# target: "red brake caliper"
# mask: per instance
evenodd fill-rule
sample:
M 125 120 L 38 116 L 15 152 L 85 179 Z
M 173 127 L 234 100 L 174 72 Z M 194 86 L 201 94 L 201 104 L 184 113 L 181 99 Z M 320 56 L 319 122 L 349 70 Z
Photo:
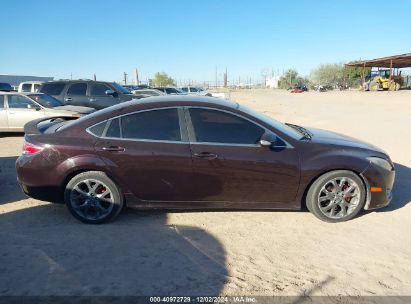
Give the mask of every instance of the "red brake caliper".
M 344 196 L 345 201 L 348 203 L 351 201 L 352 197 L 353 196 Z M 347 184 L 344 184 L 344 186 L 342 188 L 343 191 L 349 187 Z

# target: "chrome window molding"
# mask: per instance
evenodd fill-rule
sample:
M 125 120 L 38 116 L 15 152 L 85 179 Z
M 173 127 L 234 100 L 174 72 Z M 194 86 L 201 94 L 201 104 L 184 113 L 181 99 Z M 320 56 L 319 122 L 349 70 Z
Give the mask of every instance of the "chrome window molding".
M 273 145 L 272 148 L 280 148 L 293 149 L 294 147 L 281 137 L 271 130 L 260 124 L 242 115 L 226 110 L 203 106 L 173 106 L 171 107 L 164 107 L 152 109 L 148 109 L 140 110 L 129 113 L 118 115 L 94 124 L 86 128 L 86 132 L 95 137 L 103 139 L 122 140 L 140 142 L 167 143 L 181 144 L 202 145 L 230 146 L 243 147 L 262 147 L 258 143 L 254 144 L 223 143 L 207 142 L 197 142 L 195 138 L 191 142 L 188 135 L 184 140 L 184 132 L 183 128 L 186 127 L 189 134 L 191 132 L 195 134 L 189 113 L 188 111 L 184 111 L 187 115 L 183 115 L 185 120 L 184 122 L 180 118 L 181 109 L 197 108 L 218 111 L 237 116 L 250 122 L 262 128 L 266 132 L 271 132 L 286 145 Z M 177 109 L 179 115 L 180 133 L 182 140 L 180 141 L 161 140 L 145 139 L 138 139 L 118 137 L 109 137 L 103 136 L 107 131 L 112 121 L 118 118 L 121 120 L 121 117 L 149 111 L 163 110 L 164 109 Z M 103 122 L 107 123 L 101 137 L 92 133 L 89 129 Z M 182 126 L 182 121 L 186 125 Z
M 181 125 L 180 112 L 181 107 L 175 106 L 170 107 L 164 107 L 152 109 L 148 109 L 136 111 L 120 115 L 115 116 L 113 117 L 94 124 L 86 128 L 86 132 L 95 137 L 103 139 L 119 140 L 128 141 L 144 142 L 163 143 L 189 144 L 189 140 L 183 140 L 184 130 L 181 128 L 185 127 Z M 122 129 L 120 126 L 120 137 L 106 137 L 105 135 L 112 122 L 113 121 L 118 118 L 120 121 L 119 123 L 121 124 L 121 118 L 130 115 L 146 112 L 159 110 L 163 110 L 166 109 L 175 109 L 177 110 L 180 129 L 180 135 L 181 139 L 180 141 L 164 140 L 145 139 L 123 138 L 122 135 Z M 101 123 L 107 123 L 103 131 L 101 137 L 91 132 L 90 129 Z

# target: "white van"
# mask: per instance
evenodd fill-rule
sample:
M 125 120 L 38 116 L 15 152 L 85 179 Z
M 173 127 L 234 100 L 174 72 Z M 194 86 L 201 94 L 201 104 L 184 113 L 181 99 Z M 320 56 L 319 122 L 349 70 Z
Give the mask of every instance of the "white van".
M 27 81 L 19 84 L 18 88 L 18 92 L 29 92 L 36 93 L 38 92 L 40 87 L 43 83 L 42 81 Z

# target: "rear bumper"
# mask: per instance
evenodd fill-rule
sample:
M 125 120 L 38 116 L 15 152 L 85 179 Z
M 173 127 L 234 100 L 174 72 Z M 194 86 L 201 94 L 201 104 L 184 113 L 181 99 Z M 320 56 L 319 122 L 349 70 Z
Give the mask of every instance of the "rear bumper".
M 391 202 L 392 198 L 392 191 L 395 178 L 395 170 L 393 169 L 389 171 L 383 168 L 377 166 L 373 164 L 369 164 L 371 165 L 361 174 L 365 182 L 367 189 L 367 198 L 366 203 L 364 207 L 365 210 L 371 210 L 386 207 Z M 381 188 L 381 191 L 374 191 L 373 188 Z
M 54 168 L 51 167 L 46 170 L 40 170 L 42 164 L 43 158 L 40 158 L 40 165 L 38 162 L 34 161 L 32 156 L 21 155 L 17 160 L 16 165 L 17 181 L 25 194 L 33 198 L 44 201 L 53 202 L 57 202 L 59 203 L 64 201 L 63 196 L 63 190 L 58 180 L 54 177 L 54 181 L 48 176 L 47 172 L 53 172 Z
M 18 181 L 21 188 L 24 193 L 29 196 L 35 199 L 54 203 L 64 203 L 63 193 L 61 188 L 57 187 L 43 186 L 45 187 L 31 187 L 27 185 L 23 184 Z

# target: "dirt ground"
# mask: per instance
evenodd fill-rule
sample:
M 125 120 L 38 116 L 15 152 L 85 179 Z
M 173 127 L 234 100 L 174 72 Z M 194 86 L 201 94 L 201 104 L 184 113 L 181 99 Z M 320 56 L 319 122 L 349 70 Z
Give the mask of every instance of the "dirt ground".
M 372 212 L 364 212 L 353 220 L 339 224 L 329 224 L 320 221 L 307 212 L 153 212 L 125 211 L 113 223 L 96 226 L 81 224 L 68 213 L 65 206 L 46 203 L 27 198 L 20 191 L 15 180 L 14 163 L 20 152 L 23 139 L 21 135 L 0 135 L 0 295 L 411 295 L 411 138 L 411 92 L 337 92 L 292 94 L 288 92 L 271 90 L 251 90 L 231 93 L 231 98 L 283 121 L 337 131 L 375 144 L 388 152 L 396 164 L 397 178 L 394 190 L 394 199 L 388 208 Z

